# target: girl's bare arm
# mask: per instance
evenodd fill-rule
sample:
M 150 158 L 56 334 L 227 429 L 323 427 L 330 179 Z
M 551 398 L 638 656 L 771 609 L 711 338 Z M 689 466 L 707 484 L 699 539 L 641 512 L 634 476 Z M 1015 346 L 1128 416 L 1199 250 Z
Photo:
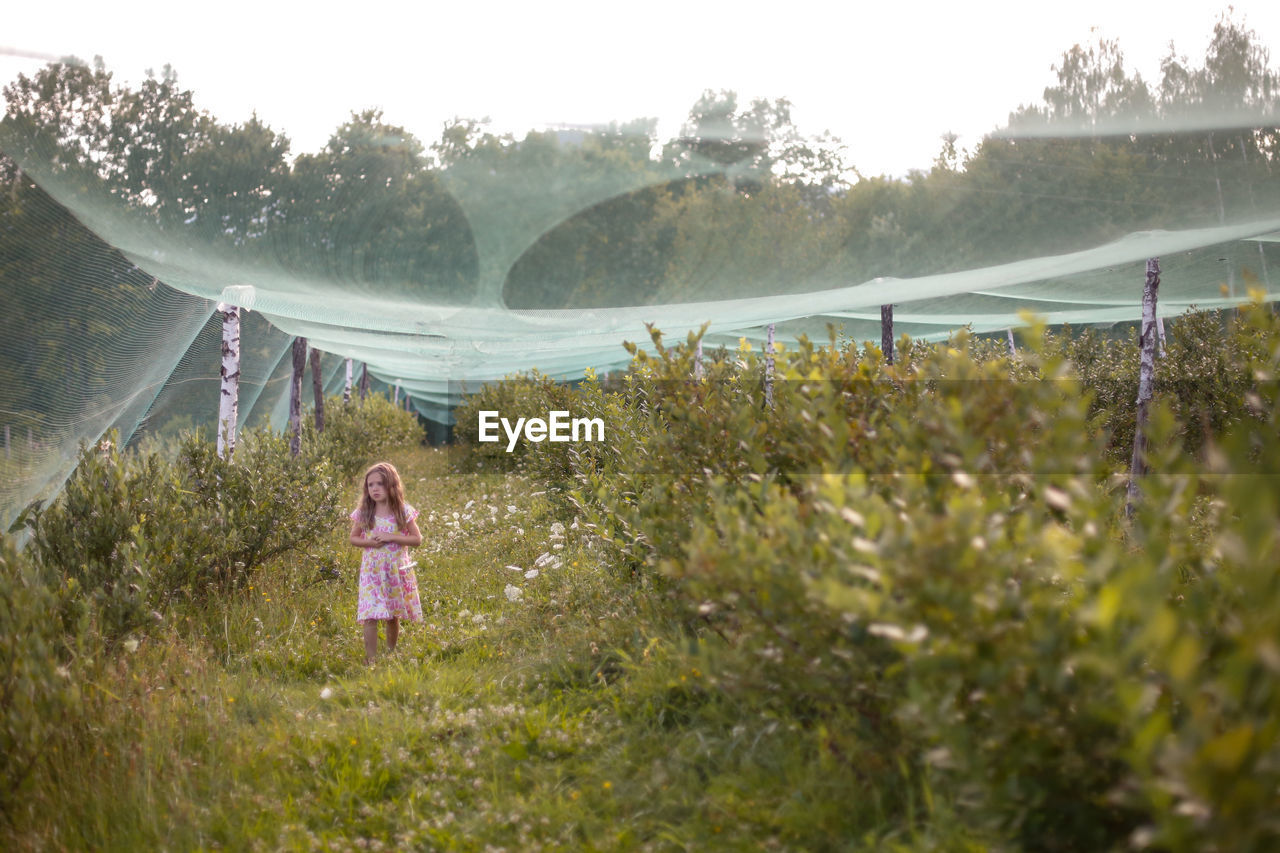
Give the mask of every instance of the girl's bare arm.
M 382 543 L 374 539 L 363 536 L 363 528 L 359 521 L 357 520 L 352 522 L 349 539 L 350 544 L 357 547 L 363 547 L 368 548 L 375 547 L 379 547 Z
M 416 520 L 410 520 L 403 532 L 375 534 L 383 537 L 382 541 L 387 542 L 393 542 L 410 547 L 414 547 L 420 545 L 422 541 L 422 536 L 416 523 Z

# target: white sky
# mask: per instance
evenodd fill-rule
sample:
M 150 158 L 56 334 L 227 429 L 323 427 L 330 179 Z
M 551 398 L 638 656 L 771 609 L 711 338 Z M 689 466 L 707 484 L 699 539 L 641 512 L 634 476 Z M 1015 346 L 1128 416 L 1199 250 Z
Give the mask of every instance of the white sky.
M 519 134 L 533 128 L 657 116 L 661 138 L 674 135 L 703 89 L 734 89 L 741 99 L 789 97 L 796 125 L 808 136 L 828 129 L 846 143 L 850 161 L 864 174 L 901 174 L 931 165 L 946 131 L 960 134 L 960 146 L 971 147 L 1021 103 L 1038 102 L 1063 51 L 1101 36 L 1119 40 L 1129 65 L 1154 82 L 1170 41 L 1198 65 L 1226 2 L 1131 2 L 1127 0 L 1069 0 L 1040 8 L 1027 0 L 962 3 L 906 0 L 788 0 L 768 5 L 742 0 L 651 0 L 646 4 L 588 0 L 493 0 L 403 3 L 372 0 L 344 4 L 230 0 L 199 4 L 68 0 L 44 8 L 25 2 L 5 11 L 0 39 L 0 83 L 43 64 L 13 52 L 103 58 L 118 81 L 137 82 L 147 69 L 172 64 L 201 107 L 227 122 L 243 121 L 254 109 L 265 122 L 291 136 L 293 153 L 318 150 L 352 110 L 381 107 L 388 122 L 403 125 L 429 145 L 451 117 L 492 117 L 494 130 Z M 1280 1 L 1234 0 L 1234 18 L 1255 30 L 1280 66 Z

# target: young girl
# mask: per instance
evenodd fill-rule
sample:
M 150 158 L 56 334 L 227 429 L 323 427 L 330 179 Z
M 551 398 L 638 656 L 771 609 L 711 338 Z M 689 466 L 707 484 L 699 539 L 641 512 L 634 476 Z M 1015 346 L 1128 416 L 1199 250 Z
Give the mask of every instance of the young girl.
M 378 622 L 386 621 L 386 641 L 389 652 L 395 650 L 399 632 L 399 620 L 421 621 L 422 614 L 416 578 L 406 547 L 421 545 L 422 537 L 416 524 L 417 510 L 405 502 L 402 482 L 394 466 L 384 461 L 370 467 L 365 473 L 360 504 L 351 514 L 350 544 L 364 549 L 360 570 L 357 621 L 362 623 L 366 663 L 373 664 L 378 644 Z

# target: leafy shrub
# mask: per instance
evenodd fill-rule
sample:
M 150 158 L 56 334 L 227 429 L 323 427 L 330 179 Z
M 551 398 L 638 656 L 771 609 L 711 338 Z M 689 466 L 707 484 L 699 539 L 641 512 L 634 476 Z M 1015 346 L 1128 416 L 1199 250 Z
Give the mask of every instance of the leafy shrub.
M 1148 477 L 1132 530 L 1133 549 L 1123 555 L 1119 570 L 1099 592 L 1092 617 L 1107 639 L 1089 663 L 1121 685 L 1122 712 L 1133 724 L 1133 736 L 1123 753 L 1135 775 L 1124 793 L 1147 809 L 1151 820 L 1136 837 L 1143 845 L 1190 850 L 1270 850 L 1280 845 L 1280 826 L 1275 817 L 1275 793 L 1280 787 L 1280 584 L 1275 566 L 1280 538 L 1280 404 L 1275 381 L 1280 374 L 1280 320 L 1267 306 L 1254 306 L 1233 322 L 1239 335 L 1228 346 L 1238 353 L 1255 353 L 1241 360 L 1256 382 L 1244 395 L 1245 408 L 1206 449 L 1204 464 L 1193 465 L 1169 451 L 1156 468 L 1170 473 Z M 1165 432 L 1175 432 L 1178 424 L 1167 416 Z
M 339 508 L 345 481 L 334 476 L 333 465 L 317 443 L 304 444 L 299 457 L 290 456 L 287 436 L 262 431 L 243 434 L 232 459 L 221 459 L 212 443 L 193 436 L 184 442 L 177 461 L 181 490 L 175 495 L 167 534 L 148 538 L 146 554 L 168 593 L 200 594 L 209 589 L 224 590 L 245 583 L 261 566 L 278 555 L 310 546 L 334 528 L 340 519 Z
M 1098 547 L 1098 514 L 1109 498 L 1093 489 L 1091 464 L 1101 449 L 1086 426 L 1087 399 L 1069 382 L 1002 383 L 968 357 L 962 348 L 940 348 L 915 364 L 913 376 L 874 419 L 877 450 L 863 447 L 850 451 L 855 464 L 878 466 L 871 471 L 828 471 L 783 488 L 781 480 L 732 489 L 716 478 L 708 490 L 713 509 L 691 532 L 680 555 L 661 564 L 713 630 L 730 642 L 740 663 L 721 678 L 745 692 L 744 700 L 782 705 L 793 715 L 835 721 L 841 709 L 856 708 L 861 722 L 851 734 L 878 750 L 885 767 L 904 757 L 922 774 L 930 757 L 952 769 L 940 791 L 956 792 L 971 822 L 1034 846 L 1091 849 L 1138 824 L 1135 812 L 1110 803 L 1101 795 L 1121 782 L 1126 769 L 1118 754 L 1125 735 L 1113 720 L 1114 694 L 1081 676 L 1069 676 L 1069 661 L 1089 639 L 1074 619 L 1080 595 L 1093 581 L 1084 573 L 1085 555 Z M 838 428 L 815 411 L 808 422 L 819 435 Z M 1047 375 L 1056 375 L 1061 363 L 1024 354 Z M 885 477 L 887 464 L 902 473 Z
M 303 443 L 313 454 L 328 460 L 335 477 L 343 481 L 353 478 L 372 462 L 382 458 L 387 450 L 423 440 L 424 435 L 416 415 L 396 406 L 383 395 L 372 395 L 363 401 L 355 399 L 344 403 L 339 396 L 330 397 L 326 402 L 324 431 L 319 434 L 315 433 L 313 419 L 304 419 Z
M 1280 765 L 1280 626 L 1274 555 L 1280 541 L 1275 374 L 1280 341 L 1275 315 L 1259 306 L 1230 319 L 1223 339 L 1213 318 L 1189 317 L 1174 327 L 1149 427 L 1153 466 L 1132 519 L 1123 506 L 1137 375 L 1135 342 L 1033 332 L 1016 358 L 962 335 L 937 348 L 904 347 L 898 365 L 885 365 L 875 349 L 802 346 L 776 356 L 770 404 L 766 404 L 763 361 L 747 350 L 706 364 L 704 381 L 693 381 L 692 344 L 638 354 L 620 384 L 589 381 L 558 407 L 605 417 L 609 439 L 602 444 L 532 446 L 524 452 L 531 474 L 560 482 L 564 497 L 621 559 L 631 583 L 661 581 L 695 633 L 724 641 L 706 646 L 719 686 L 747 707 L 768 708 L 812 727 L 833 752 L 890 771 L 899 766 L 982 835 L 1040 849 L 1102 849 L 1131 844 L 1185 849 L 1269 849 L 1279 830 L 1269 815 Z M 550 399 L 543 383 L 511 384 L 508 393 L 526 393 L 541 411 Z
M 37 568 L 16 549 L 12 540 L 0 536 L 0 815 L 7 818 L 20 801 L 22 784 L 32 771 L 52 733 L 65 726 L 79 707 L 79 694 L 70 666 L 69 648 L 59 616 L 61 592 L 37 574 Z
M 1252 308 L 1226 313 L 1189 311 L 1168 325 L 1165 353 L 1157 359 L 1153 399 L 1166 402 L 1175 414 L 1180 441 L 1187 454 L 1198 455 L 1215 437 L 1250 415 L 1244 398 L 1256 382 L 1250 366 L 1265 356 L 1267 332 L 1249 319 Z M 1090 414 L 1107 437 L 1108 455 L 1115 463 L 1127 466 L 1132 450 L 1136 416 L 1136 391 L 1139 379 L 1139 352 L 1136 328 L 1130 328 L 1123 337 L 1107 337 L 1090 328 L 1076 334 L 1069 329 L 1049 337 L 1046 346 L 1066 357 L 1085 386 L 1093 393 Z
M 231 460 L 218 458 L 214 444 L 196 433 L 181 437 L 173 459 L 156 446 L 118 453 L 114 434 L 96 446 L 82 447 L 78 464 L 57 500 L 47 510 L 35 505 L 23 516 L 32 533 L 33 555 L 48 571 L 85 593 L 83 605 L 94 615 L 101 635 L 111 643 L 153 621 L 176 598 L 198 598 L 241 585 L 274 556 L 309 547 L 341 521 L 338 509 L 345 483 L 379 453 L 422 436 L 416 418 L 377 395 L 360 404 L 331 400 L 326 428 L 319 436 L 308 421 L 299 457 L 290 456 L 288 438 L 263 429 L 243 431 Z
M 338 523 L 344 482 L 336 477 L 317 443 L 308 444 L 297 458 L 290 457 L 287 438 L 264 431 L 245 431 L 231 461 L 218 458 L 214 444 L 195 434 L 182 438 L 176 459 L 167 460 L 154 452 L 115 452 L 113 438 L 98 446 L 82 448 L 79 463 L 52 507 L 29 514 L 33 557 L 50 573 L 79 590 L 103 638 L 112 643 L 154 621 L 175 598 L 192 599 L 241 585 L 274 556 L 315 543 Z
M 163 518 L 170 507 L 156 504 L 156 496 L 174 493 L 171 470 L 155 455 L 139 456 L 119 452 L 115 432 L 97 445 L 81 447 L 79 463 L 55 502 L 45 510 L 28 514 L 33 556 L 45 571 L 82 595 L 78 603 L 93 614 L 97 631 L 111 643 L 151 621 L 152 572 L 140 553 L 147 533 L 167 524 L 182 525 L 182 517 Z M 69 611 L 62 615 L 68 623 L 77 617 Z

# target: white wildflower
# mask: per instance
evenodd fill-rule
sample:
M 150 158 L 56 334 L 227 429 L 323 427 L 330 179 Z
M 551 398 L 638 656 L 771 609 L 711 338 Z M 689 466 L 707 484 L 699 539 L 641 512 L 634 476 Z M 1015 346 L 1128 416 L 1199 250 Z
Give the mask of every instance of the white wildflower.
M 531 580 L 539 576 L 540 572 L 537 568 L 531 569 L 524 573 L 524 578 Z
M 319 695 L 322 700 L 329 700 L 334 694 L 334 690 L 330 687 L 326 686 L 321 690 Z
M 523 594 L 521 589 L 511 584 L 507 584 L 504 588 L 504 593 L 510 602 L 519 602 L 521 599 Z
M 927 637 L 928 633 L 923 625 L 915 625 L 910 632 L 904 631 L 900 626 L 887 623 L 873 623 L 866 628 L 870 634 L 895 641 L 913 643 L 919 643 Z
M 523 568 L 518 566 L 512 565 L 508 565 L 504 567 L 510 571 L 519 572 L 523 572 L 524 570 Z
M 1065 513 L 1071 509 L 1071 500 L 1068 494 L 1063 490 L 1053 486 L 1048 486 L 1044 491 L 1044 502 L 1054 509 Z

